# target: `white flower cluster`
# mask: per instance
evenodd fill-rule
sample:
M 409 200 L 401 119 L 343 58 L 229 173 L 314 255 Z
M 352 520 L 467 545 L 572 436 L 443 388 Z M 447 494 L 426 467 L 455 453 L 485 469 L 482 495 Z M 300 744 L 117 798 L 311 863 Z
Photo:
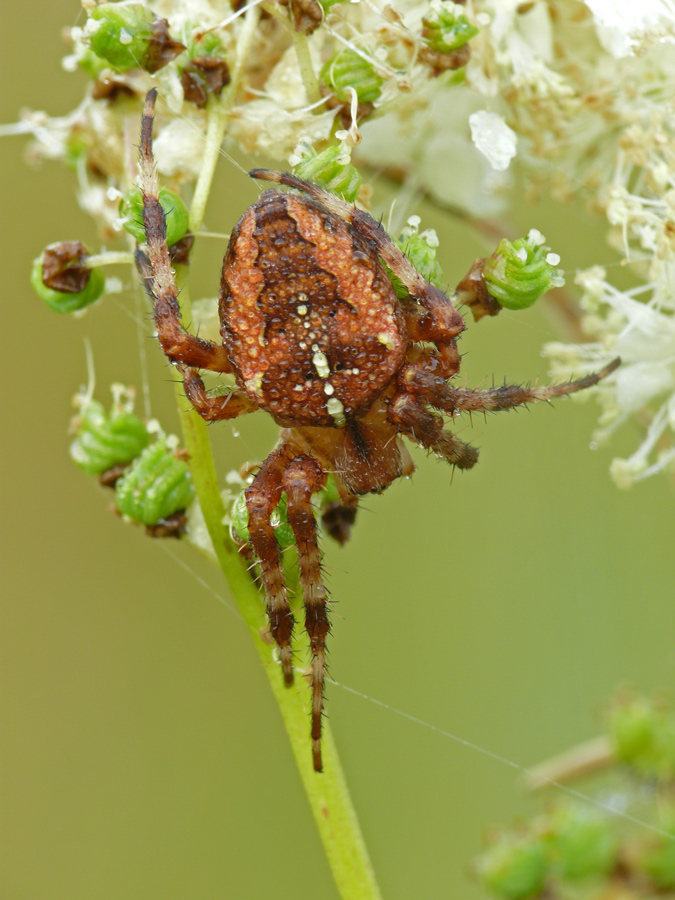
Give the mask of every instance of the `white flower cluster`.
M 72 51 L 65 65 L 85 68 L 94 84 L 86 100 L 70 116 L 53 120 L 40 113 L 29 114 L 19 128 L 34 135 L 33 153 L 66 160 L 77 172 L 81 204 L 97 219 L 105 241 L 117 236 L 121 225 L 116 203 L 134 180 L 138 123 L 143 95 L 152 85 L 159 88 L 155 151 L 163 182 L 174 189 L 199 180 L 205 144 L 224 136 L 245 150 L 279 160 L 297 159 L 297 145 L 342 146 L 345 158 L 386 170 L 445 204 L 469 211 L 473 217 L 493 216 L 506 207 L 514 162 L 526 170 L 531 187 L 565 201 L 583 190 L 594 211 L 606 216 L 610 237 L 638 279 L 634 290 L 621 292 L 597 268 L 582 276 L 584 328 L 595 344 L 547 347 L 558 373 L 575 374 L 596 369 L 620 353 L 624 366 L 596 389 L 604 409 L 601 432 L 605 437 L 634 413 L 647 423 L 645 441 L 629 460 L 615 461 L 611 471 L 622 486 L 675 463 L 675 5 L 672 0 L 532 0 L 468 0 L 460 5 L 446 0 L 253 0 L 247 4 L 225 0 L 146 0 L 154 15 L 167 18 L 170 37 L 186 49 L 158 68 L 108 66 L 90 50 L 102 29 L 99 4 L 85 0 L 91 23 L 72 31 Z M 230 67 L 222 87 L 200 105 L 187 95 L 186 71 L 210 53 Z M 131 32 L 121 29 L 119 55 L 137 43 Z M 222 133 L 212 126 L 215 106 L 226 111 Z M 208 87 L 213 73 L 207 66 L 198 75 Z

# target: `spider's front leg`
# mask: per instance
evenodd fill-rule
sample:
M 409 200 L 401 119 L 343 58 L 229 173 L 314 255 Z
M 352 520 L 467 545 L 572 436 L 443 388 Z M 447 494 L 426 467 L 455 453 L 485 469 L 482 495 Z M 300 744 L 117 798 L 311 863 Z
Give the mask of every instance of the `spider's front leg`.
M 241 390 L 234 388 L 224 394 L 209 396 L 206 391 L 204 384 L 196 368 L 189 368 L 185 369 L 181 366 L 177 366 L 178 371 L 182 373 L 185 392 L 192 405 L 199 415 L 207 421 L 214 421 L 232 419 L 244 414 L 258 410 L 258 406 L 245 395 Z
M 400 376 L 408 383 L 408 389 L 418 395 L 433 406 L 453 416 L 462 411 L 501 411 L 539 401 L 549 401 L 556 397 L 573 393 L 594 386 L 617 369 L 621 362 L 618 357 L 600 371 L 579 379 L 556 385 L 549 385 L 538 387 L 529 387 L 506 384 L 496 388 L 477 390 L 458 388 L 446 382 L 443 378 L 424 366 L 409 366 Z
M 165 216 L 159 200 L 159 182 L 152 150 L 152 133 L 157 92 L 154 88 L 147 94 L 142 121 L 139 164 L 140 184 L 143 196 L 143 218 L 146 237 L 147 255 L 142 252 L 137 253 L 137 261 L 147 288 L 154 301 L 154 313 L 159 341 L 165 354 L 172 362 L 203 369 L 208 369 L 219 372 L 231 372 L 231 367 L 224 347 L 186 332 L 182 324 L 177 287 L 166 240 L 166 227 Z

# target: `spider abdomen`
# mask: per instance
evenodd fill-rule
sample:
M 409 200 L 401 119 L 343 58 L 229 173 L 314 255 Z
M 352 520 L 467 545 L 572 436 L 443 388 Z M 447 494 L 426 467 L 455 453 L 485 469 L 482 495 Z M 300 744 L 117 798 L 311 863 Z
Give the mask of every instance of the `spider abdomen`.
M 233 232 L 223 266 L 219 306 L 222 338 L 240 387 L 257 405 L 269 411 L 280 424 L 343 427 L 348 419 L 364 414 L 391 381 L 405 356 L 408 340 L 395 292 L 385 271 L 368 243 L 341 219 L 310 199 L 270 190 L 246 212 Z

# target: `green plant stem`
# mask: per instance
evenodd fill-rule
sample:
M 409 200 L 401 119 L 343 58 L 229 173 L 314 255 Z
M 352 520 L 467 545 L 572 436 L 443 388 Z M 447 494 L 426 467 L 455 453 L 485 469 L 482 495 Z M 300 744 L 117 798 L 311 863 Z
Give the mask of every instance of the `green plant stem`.
M 115 265 L 122 264 L 129 265 L 134 263 L 134 256 L 132 252 L 116 251 L 111 251 L 90 256 L 85 259 L 82 264 L 84 268 L 95 268 L 108 265 Z
M 300 71 L 307 96 L 307 100 L 309 104 L 318 103 L 321 99 L 321 93 L 319 83 L 312 63 L 308 38 L 306 34 L 293 30 L 293 40 Z
M 310 53 L 308 35 L 295 30 L 287 12 L 281 12 L 277 4 L 272 2 L 264 2 L 260 4 L 267 13 L 279 21 L 287 30 L 293 42 L 300 72 L 307 98 L 307 102 L 311 105 L 319 102 L 322 98 L 319 81 L 315 72 Z
M 324 773 L 316 773 L 313 768 L 309 730 L 309 692 L 300 684 L 290 688 L 285 686 L 269 640 L 263 600 L 252 579 L 248 564 L 231 538 L 224 520 L 226 513 L 220 492 L 206 424 L 191 407 L 184 394 L 182 383 L 176 385 L 177 400 L 185 444 L 190 458 L 190 468 L 196 493 L 218 563 L 229 585 L 238 608 L 250 632 L 282 717 L 306 794 L 342 900 L 377 900 L 381 898 L 330 728 L 325 724 L 323 738 Z M 191 321 L 189 294 L 184 285 L 179 296 L 184 321 Z M 177 267 L 177 279 L 180 285 L 185 279 L 184 267 Z
M 245 62 L 251 50 L 260 14 L 258 5 L 250 8 L 245 15 L 243 24 L 237 40 L 236 57 L 224 99 L 212 95 L 207 104 L 208 120 L 203 159 L 190 210 L 190 229 L 194 234 L 198 233 L 201 227 L 215 169 L 231 112 L 240 86 Z

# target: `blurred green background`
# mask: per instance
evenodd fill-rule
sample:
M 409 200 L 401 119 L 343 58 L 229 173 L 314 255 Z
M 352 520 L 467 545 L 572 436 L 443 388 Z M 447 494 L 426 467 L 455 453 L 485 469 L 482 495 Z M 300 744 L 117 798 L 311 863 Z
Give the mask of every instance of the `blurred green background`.
M 108 512 L 111 497 L 71 465 L 67 453 L 71 397 L 86 379 L 84 337 L 93 343 L 99 399 L 108 404 L 111 381 L 140 384 L 139 344 L 131 297 L 102 303 L 80 319 L 57 316 L 42 305 L 27 286 L 30 262 L 49 241 L 83 238 L 97 244 L 92 225 L 73 200 L 73 175 L 53 162 L 33 171 L 24 164 L 25 138 L 3 138 L 4 380 L 2 419 L 3 570 L 0 896 L 5 900 L 228 900 L 337 898 L 275 707 L 243 625 L 213 594 L 231 603 L 216 571 L 178 543 L 152 542 Z M 324 545 L 334 605 L 330 663 L 334 679 L 378 701 L 378 705 L 335 686 L 328 689 L 329 715 L 385 898 L 478 898 L 469 870 L 486 826 L 523 814 L 530 806 L 514 769 L 399 716 L 384 703 L 523 765 L 530 765 L 598 732 L 598 711 L 617 686 L 669 687 L 673 680 L 675 620 L 673 597 L 673 491 L 664 480 L 654 479 L 623 495 L 611 485 L 606 471 L 613 452 L 630 452 L 640 438 L 637 427 L 627 429 L 613 449 L 588 450 L 597 407 L 563 400 L 554 406 L 476 421 L 472 434 L 482 451 L 479 467 L 463 476 L 418 452 L 416 477 L 364 502 L 352 542 L 345 549 Z M 3 61 L 0 122 L 14 121 L 23 105 L 62 115 L 78 104 L 85 78 L 62 71 L 60 30 L 78 20 L 77 3 L 27 1 L 2 8 Z M 541 343 L 562 336 L 545 307 L 470 326 L 462 344 L 467 382 L 547 380 Z M 568 269 L 613 260 L 602 242 L 602 226 L 577 208 L 520 209 L 522 228 L 540 227 Z M 211 429 L 221 472 L 267 454 L 276 434 L 272 422 L 260 415 Z M 448 215 L 426 210 L 422 226 L 438 228 L 446 277 L 453 284 L 485 248 Z M 254 184 L 223 160 L 205 224 L 225 232 L 256 195 Z M 154 341 L 143 337 L 150 368 L 153 412 L 167 428 L 176 428 L 169 372 Z M 216 293 L 221 242 L 199 249 L 196 296 Z

